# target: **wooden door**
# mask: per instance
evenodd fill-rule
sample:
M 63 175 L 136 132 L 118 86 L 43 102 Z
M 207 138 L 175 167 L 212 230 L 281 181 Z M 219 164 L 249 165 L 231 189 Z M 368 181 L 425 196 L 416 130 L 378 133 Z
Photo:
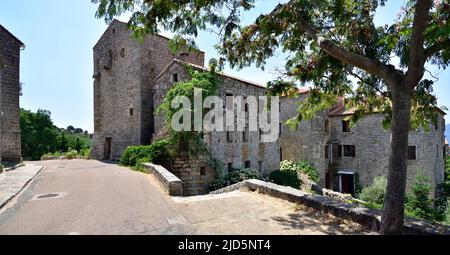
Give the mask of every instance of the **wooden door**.
M 111 155 L 112 139 L 111 137 L 106 137 L 108 138 L 105 138 L 104 157 L 104 159 L 111 159 Z

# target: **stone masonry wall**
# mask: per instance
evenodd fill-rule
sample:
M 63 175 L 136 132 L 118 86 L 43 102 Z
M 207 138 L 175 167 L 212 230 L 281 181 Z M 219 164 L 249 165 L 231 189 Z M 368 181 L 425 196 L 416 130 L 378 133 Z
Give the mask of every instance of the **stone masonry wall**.
M 20 108 L 19 104 L 20 90 L 20 51 L 22 44 L 21 42 L 0 25 L 0 56 L 1 60 L 0 67 L 0 110 L 1 114 L 0 129 L 0 157 L 1 161 L 6 161 L 16 163 L 21 161 L 21 153 L 20 122 L 19 118 Z
M 357 122 L 355 127 L 351 128 L 349 133 L 342 132 L 342 121 L 345 116 L 330 118 L 331 130 L 331 135 L 337 143 L 344 145 L 356 145 L 356 158 L 342 158 L 337 161 L 339 165 L 338 170 L 348 171 L 358 173 L 360 183 L 363 187 L 372 184 L 375 177 L 380 176 L 387 176 L 390 151 L 390 132 L 382 127 L 383 116 L 380 114 L 371 114 Z M 409 160 L 407 180 L 408 189 L 415 181 L 416 175 L 421 173 L 429 177 L 433 190 L 444 180 L 444 157 L 443 153 L 444 143 L 444 117 L 440 115 L 437 131 L 434 125 L 430 125 L 430 132 L 422 130 L 411 131 L 409 137 L 409 146 L 417 146 L 417 160 Z
M 280 139 L 280 143 L 284 160 L 290 160 L 296 162 L 300 160 L 307 160 L 317 168 L 320 174 L 320 185 L 325 186 L 326 175 L 332 152 L 329 152 L 329 159 L 325 159 L 325 146 L 328 144 L 355 145 L 355 157 L 345 157 L 339 158 L 333 157 L 333 163 L 337 163 L 337 171 L 352 172 L 359 175 L 359 184 L 363 187 L 370 185 L 376 176 L 387 176 L 390 151 L 390 132 L 382 127 L 383 116 L 379 114 L 371 114 L 358 121 L 355 127 L 351 127 L 350 133 L 343 133 L 342 122 L 346 116 L 329 117 L 326 112 L 320 112 L 312 120 L 301 122 L 297 130 L 291 130 L 283 124 L 283 131 Z M 430 131 L 419 130 L 410 132 L 409 145 L 417 147 L 417 160 L 409 160 L 408 165 L 408 173 L 407 182 L 409 187 L 414 183 L 416 175 L 420 172 L 429 177 L 433 190 L 444 180 L 444 148 L 445 144 L 444 133 L 445 122 L 443 114 L 439 114 L 439 121 L 436 129 L 434 124 L 430 126 Z M 299 102 L 305 98 L 307 93 L 297 98 L 282 98 L 281 114 L 283 122 L 295 116 Z M 334 189 L 339 191 L 339 180 L 331 177 Z M 326 127 L 328 122 L 328 131 Z
M 281 98 L 281 108 L 282 132 L 280 139 L 280 145 L 282 149 L 282 160 L 287 160 L 295 162 L 305 160 L 309 162 L 317 168 L 321 178 L 320 185 L 325 187 L 325 174 L 328 168 L 328 163 L 325 157 L 325 146 L 329 139 L 328 133 L 325 127 L 328 118 L 325 111 L 318 113 L 314 119 L 307 121 L 302 121 L 299 125 L 297 130 L 293 129 L 289 126 L 285 125 L 286 121 L 295 117 L 297 113 L 298 103 L 306 98 L 308 94 L 304 94 L 296 98 L 289 98 L 285 97 Z
M 139 42 L 128 29 L 126 23 L 114 20 L 100 39 L 94 48 L 94 123 L 93 156 L 98 159 L 109 158 L 105 153 L 105 144 L 106 138 L 112 138 L 111 159 L 119 159 L 124 149 L 129 146 L 135 145 L 150 144 L 154 132 L 153 119 L 153 80 L 173 58 L 178 57 L 169 51 L 167 38 L 157 35 L 146 36 L 143 42 Z M 186 59 L 197 64 L 203 64 L 205 53 L 197 52 Z
M 263 175 L 268 175 L 271 171 L 279 169 L 280 158 L 278 142 L 270 143 L 261 143 L 259 140 L 259 132 L 249 132 L 248 142 L 243 142 L 243 132 L 231 132 L 232 141 L 227 141 L 227 136 L 226 132 L 212 132 L 204 135 L 204 140 L 210 150 L 217 159 L 223 161 L 226 170 L 230 164 L 232 168 L 239 169 L 244 168 L 246 160 L 250 162 L 250 168 L 258 171 Z M 209 185 L 205 183 L 200 185 L 196 183 L 198 178 L 197 169 L 199 164 L 205 166 L 205 161 L 199 161 L 184 159 L 174 166 L 172 170 L 179 178 L 183 180 L 185 193 L 190 190 L 189 194 L 196 193 L 196 190 L 201 193 L 206 192 Z M 222 75 L 223 83 L 219 88 L 219 96 L 225 101 L 226 94 L 232 94 L 235 96 L 265 96 L 265 88 L 227 77 Z M 191 78 L 182 64 L 175 62 L 171 67 L 156 80 L 154 99 L 156 108 L 161 104 L 166 94 L 173 84 L 171 80 L 171 76 L 176 73 L 180 81 L 187 80 Z M 155 129 L 157 133 L 162 128 L 166 120 L 162 113 L 155 116 Z M 186 161 L 192 162 L 188 165 Z

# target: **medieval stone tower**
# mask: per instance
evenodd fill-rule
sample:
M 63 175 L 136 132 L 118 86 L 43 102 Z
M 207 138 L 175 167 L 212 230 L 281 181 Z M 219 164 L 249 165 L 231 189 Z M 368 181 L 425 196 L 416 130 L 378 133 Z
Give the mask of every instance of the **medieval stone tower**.
M 144 145 L 150 143 L 154 132 L 153 113 L 154 109 L 153 94 L 154 79 L 175 58 L 191 63 L 204 66 L 204 53 L 199 51 L 192 52 L 182 51 L 176 54 L 172 54 L 168 46 L 169 39 L 158 35 L 147 35 L 142 42 L 133 37 L 132 32 L 128 30 L 126 23 L 114 20 L 99 40 L 93 49 L 94 61 L 94 134 L 92 150 L 92 157 L 99 159 L 119 159 L 125 148 L 134 145 Z
M 24 44 L 0 24 L 0 162 L 6 162 L 17 163 L 21 161 L 21 138 L 19 114 L 20 114 L 19 100 L 20 96 L 20 81 L 19 77 L 20 69 L 20 51 L 24 46 Z

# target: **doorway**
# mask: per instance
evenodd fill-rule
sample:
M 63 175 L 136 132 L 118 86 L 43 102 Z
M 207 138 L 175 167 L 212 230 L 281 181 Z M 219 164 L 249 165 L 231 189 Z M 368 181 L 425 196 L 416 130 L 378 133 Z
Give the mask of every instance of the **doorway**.
M 339 172 L 340 180 L 340 192 L 346 194 L 350 194 L 353 196 L 355 196 L 355 174 L 350 172 Z
M 107 137 L 106 139 L 105 137 L 104 154 L 104 155 L 103 159 L 107 160 L 111 159 L 112 145 L 112 139 L 111 137 Z

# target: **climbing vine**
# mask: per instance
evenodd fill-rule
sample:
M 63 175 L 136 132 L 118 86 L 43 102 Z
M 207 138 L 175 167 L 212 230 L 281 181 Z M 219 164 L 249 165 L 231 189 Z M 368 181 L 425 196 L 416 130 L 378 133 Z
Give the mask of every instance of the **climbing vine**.
M 165 116 L 167 129 L 169 130 L 167 140 L 168 138 L 173 146 L 177 144 L 186 149 L 190 156 L 194 157 L 198 157 L 198 155 L 207 156 L 208 164 L 212 167 L 220 174 L 223 170 L 223 162 L 215 158 L 204 143 L 201 132 L 194 131 L 194 127 L 192 125 L 191 131 L 175 131 L 170 124 L 172 119 L 176 113 L 186 106 L 183 105 L 177 108 L 172 108 L 172 102 L 180 96 L 184 96 L 188 98 L 190 102 L 190 109 L 184 109 L 191 113 L 191 119 L 194 119 L 194 97 L 196 89 L 201 91 L 202 98 L 204 99 L 210 96 L 218 96 L 218 88 L 222 81 L 215 71 L 215 67 L 213 66 L 210 71 L 196 70 L 188 66 L 185 66 L 192 78 L 188 81 L 183 81 L 175 83 L 171 89 L 167 93 L 161 105 L 156 109 L 156 113 L 163 113 Z

